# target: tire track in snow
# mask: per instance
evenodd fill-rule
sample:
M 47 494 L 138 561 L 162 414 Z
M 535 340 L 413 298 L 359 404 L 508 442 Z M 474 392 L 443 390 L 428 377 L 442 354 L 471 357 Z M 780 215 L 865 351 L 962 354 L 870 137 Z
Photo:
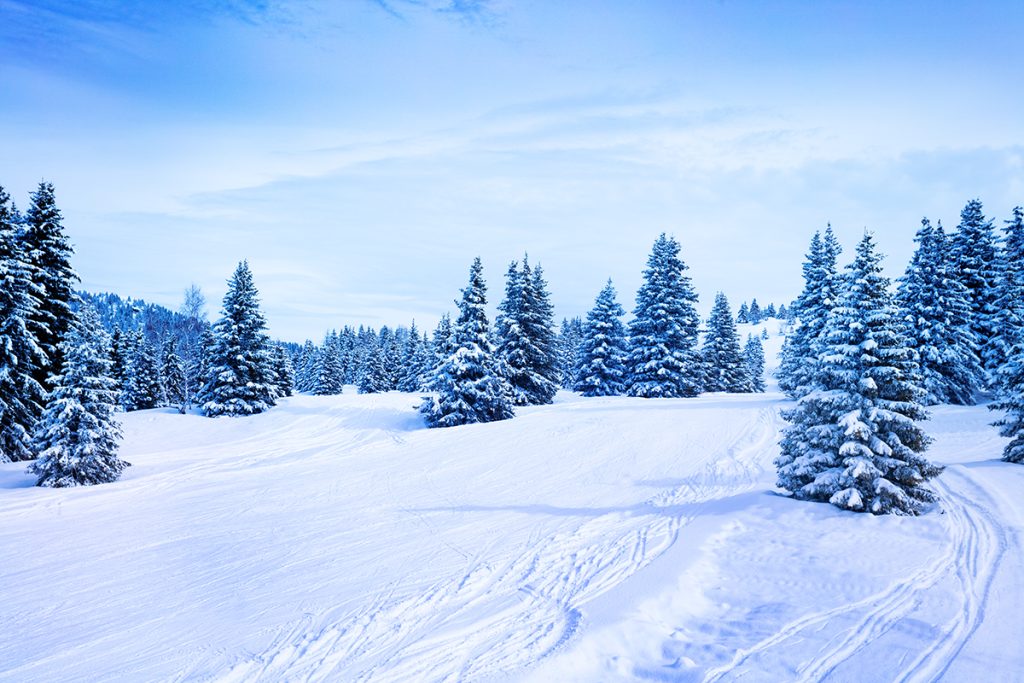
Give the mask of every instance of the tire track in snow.
M 468 562 L 460 577 L 440 582 L 410 596 L 397 597 L 393 586 L 358 613 L 304 618 L 278 636 L 266 650 L 234 665 L 221 681 L 435 680 L 442 681 L 472 680 L 522 669 L 560 649 L 575 635 L 583 619 L 581 608 L 657 559 L 677 541 L 680 529 L 715 500 L 758 487 L 766 466 L 765 451 L 774 447 L 778 418 L 776 407 L 760 409 L 756 419 L 727 447 L 722 458 L 705 466 L 701 473 L 631 509 L 609 512 L 587 520 L 571 531 L 531 537 L 530 550 L 497 567 L 484 561 L 479 554 Z
M 929 590 L 946 579 L 954 579 L 959 587 L 960 602 L 956 616 L 943 627 L 941 636 L 920 654 L 897 679 L 901 683 L 938 681 L 981 623 L 991 584 L 1007 546 L 1006 531 L 989 511 L 971 498 L 991 499 L 959 469 L 951 468 L 933 484 L 941 496 L 951 533 L 947 550 L 918 572 L 865 599 L 794 620 L 771 636 L 737 653 L 729 664 L 710 671 L 705 676 L 704 683 L 711 683 L 725 679 L 753 658 L 779 648 L 805 649 L 806 634 L 843 618 L 859 618 L 853 626 L 846 628 L 823 649 L 815 652 L 813 659 L 796 668 L 801 682 L 825 681 L 845 662 L 882 637 L 921 606 Z M 969 492 L 948 483 L 950 476 L 970 488 Z

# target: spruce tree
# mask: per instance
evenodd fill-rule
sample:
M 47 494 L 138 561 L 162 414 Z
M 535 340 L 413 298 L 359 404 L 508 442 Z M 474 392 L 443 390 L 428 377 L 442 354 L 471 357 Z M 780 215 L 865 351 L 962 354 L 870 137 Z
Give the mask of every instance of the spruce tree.
M 774 304 L 771 303 L 764 309 L 763 314 L 763 320 L 772 319 L 776 317 L 777 313 Z
M 66 487 L 114 482 L 129 464 L 117 457 L 117 448 L 121 433 L 114 416 L 117 392 L 114 381 L 110 378 L 109 337 L 103 328 L 98 315 L 91 306 L 85 305 L 71 324 L 60 346 L 64 361 L 62 373 L 55 378 L 54 387 L 47 397 L 46 410 L 36 427 L 34 443 L 39 458 L 29 466 L 29 472 L 38 476 L 37 485 L 49 487 Z
M 340 349 L 340 339 L 338 333 L 332 330 L 326 337 L 317 358 L 316 375 L 312 390 L 315 395 L 334 395 L 342 393 L 345 379 Z
M 134 371 L 132 378 L 132 394 L 134 398 L 134 404 L 133 409 L 138 410 L 152 409 L 162 405 L 164 393 L 160 371 L 160 364 L 155 347 L 149 342 L 141 337 L 143 332 L 139 331 L 133 367 Z
M 593 308 L 588 314 L 579 351 L 579 366 L 576 383 L 573 388 L 584 396 L 611 396 L 624 394 L 626 386 L 626 360 L 628 353 L 625 328 L 620 318 L 626 313 L 616 299 L 616 293 L 610 278 L 597 297 Z
M 704 391 L 744 393 L 752 391 L 752 385 L 746 362 L 741 352 L 739 340 L 727 298 L 720 291 L 716 296 L 706 332 L 701 354 L 704 366 Z
M 312 392 L 315 385 L 316 375 L 316 368 L 318 360 L 317 350 L 312 341 L 307 339 L 302 348 L 296 366 L 296 376 L 295 381 L 296 389 L 301 392 Z
M 582 321 L 578 316 L 571 319 L 563 319 L 559 329 L 558 342 L 558 349 L 559 365 L 562 387 L 570 390 L 574 388 L 579 368 L 580 361 L 579 357 L 580 347 L 582 343 L 584 326 Z
M 752 324 L 759 324 L 763 319 L 763 313 L 755 297 L 751 302 L 748 312 L 748 321 Z
M 385 358 L 388 341 L 387 328 L 383 327 L 381 331 L 386 333 L 381 335 L 384 345 L 379 344 L 372 349 L 367 358 L 358 386 L 358 392 L 362 394 L 371 393 L 379 393 L 389 391 L 391 382 Z
M 228 290 L 223 300 L 222 316 L 213 327 L 213 343 L 209 356 L 209 377 L 204 392 L 208 398 L 203 406 L 203 413 L 210 417 L 225 415 L 236 416 L 260 413 L 275 405 L 277 396 L 269 339 L 265 332 L 266 324 L 259 307 L 258 294 L 247 262 L 242 260 L 228 283 Z
M 757 336 L 748 334 L 747 340 L 743 352 L 748 374 L 751 381 L 751 390 L 755 392 L 764 392 L 766 388 L 764 376 L 765 366 L 765 357 L 761 339 Z
M 1024 334 L 1024 210 L 1019 206 L 1013 209 L 1012 219 L 1006 221 L 1002 274 L 996 291 L 994 333 L 986 350 L 988 354 L 986 361 L 993 370 L 997 392 L 1002 392 L 1007 384 L 1007 376 L 1011 372 L 1013 349 Z
M 696 350 L 699 322 L 695 308 L 697 297 L 690 280 L 684 273 L 687 267 L 679 257 L 679 243 L 662 233 L 654 244 L 644 275 L 644 281 L 637 294 L 634 318 L 629 327 L 630 355 L 627 362 L 629 370 L 628 391 L 630 395 L 648 398 L 659 397 L 685 397 L 698 395 L 700 391 L 701 364 Z
M 161 352 L 161 373 L 163 391 L 162 404 L 169 406 L 176 406 L 179 413 L 184 414 L 187 409 L 187 381 L 184 363 L 178 354 L 176 339 L 170 335 L 164 342 Z
M 396 386 L 397 390 L 404 392 L 418 392 L 422 383 L 422 376 L 425 370 L 423 366 L 424 358 L 422 354 L 423 344 L 414 320 L 405 339 L 402 351 L 402 357 Z
M 512 400 L 517 405 L 550 404 L 559 385 L 560 374 L 557 350 L 557 341 L 553 326 L 553 312 L 540 266 L 532 270 L 525 256 L 521 268 L 513 261 L 506 275 L 506 295 L 499 307 L 499 314 L 495 327 L 497 342 L 496 354 L 502 363 L 512 394 Z
M 48 375 L 60 372 L 60 352 L 57 346 L 69 329 L 74 318 L 73 307 L 77 299 L 74 288 L 79 278 L 71 266 L 70 261 L 73 250 L 64 232 L 62 215 L 56 204 L 53 185 L 42 181 L 31 197 L 30 206 L 24 217 L 22 235 L 23 249 L 40 300 L 28 320 L 28 327 L 48 361 L 35 369 L 34 378 L 44 388 L 48 387 Z
M 272 364 L 275 378 L 275 384 L 277 391 L 278 397 L 287 397 L 293 395 L 295 380 L 295 374 L 292 360 L 286 348 L 280 344 L 275 344 L 273 348 Z
M 483 279 L 480 259 L 476 258 L 471 266 L 469 283 L 463 291 L 453 336 L 455 350 L 439 369 L 433 380 L 433 387 L 438 393 L 437 397 L 425 397 L 420 410 L 428 427 L 444 427 L 509 419 L 514 416 L 513 406 L 507 397 L 508 390 L 495 368 L 496 364 L 489 336 L 489 326 L 485 311 L 486 299 L 486 286 Z
M 800 398 L 797 407 L 783 415 L 791 424 L 785 429 L 777 462 L 780 486 L 792 492 L 795 498 L 827 502 L 844 509 L 879 514 L 920 514 L 936 497 L 924 484 L 943 469 L 921 456 L 930 441 L 917 423 L 928 416 L 919 401 L 923 391 L 912 382 L 916 372 L 915 352 L 901 340 L 900 314 L 889 291 L 889 280 L 881 275 L 881 258 L 869 233 L 857 245 L 856 256 L 843 277 L 837 305 L 830 311 L 822 335 L 823 354 L 814 371 L 813 390 Z
M 817 364 L 818 344 L 829 311 L 834 304 L 836 295 L 837 273 L 836 261 L 841 250 L 829 225 L 823 239 L 820 232 L 814 233 L 803 269 L 804 290 L 791 307 L 790 314 L 799 319 L 799 325 L 786 337 L 777 374 L 780 389 L 793 398 L 798 398 L 807 392 Z
M 1000 434 L 1011 439 L 1003 449 L 1003 460 L 1014 463 L 1024 463 L 1024 339 L 1019 338 L 1009 351 L 1006 363 L 1000 376 L 1001 382 L 1000 399 L 989 406 L 991 409 L 1007 411 L 1005 415 L 993 424 L 1000 427 Z
M 749 323 L 749 310 L 746 302 L 743 302 L 740 307 L 738 311 L 736 319 L 736 323 L 741 324 L 745 324 Z
M 1000 273 L 998 248 L 992 222 L 984 217 L 981 200 L 973 199 L 968 202 L 961 213 L 961 221 L 952 239 L 952 256 L 957 269 L 957 278 L 967 289 L 971 306 L 971 328 L 978 343 L 984 368 L 989 372 L 996 372 L 997 350 L 990 347 L 997 337 L 997 302 Z
M 950 259 L 948 242 L 941 225 L 934 229 L 925 217 L 915 239 L 919 245 L 899 285 L 898 300 L 905 316 L 904 335 L 909 346 L 915 349 L 919 358 L 922 388 L 925 392 L 921 402 L 927 405 L 943 403 L 971 405 L 983 383 L 983 374 L 977 354 L 977 342 L 970 326 L 971 308 L 968 292 L 958 279 Z
M 35 425 L 42 413 L 44 391 L 38 380 L 40 369 L 48 365 L 47 357 L 30 330 L 30 320 L 38 313 L 40 288 L 33 282 L 31 269 L 26 262 L 17 231 L 17 217 L 9 202 L 10 196 L 0 186 L 0 462 L 20 461 L 32 459 L 31 435 Z

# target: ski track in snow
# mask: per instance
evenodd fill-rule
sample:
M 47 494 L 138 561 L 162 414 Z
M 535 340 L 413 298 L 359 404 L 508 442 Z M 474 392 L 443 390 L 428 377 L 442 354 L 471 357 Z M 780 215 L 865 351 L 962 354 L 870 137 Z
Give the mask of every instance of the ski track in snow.
M 675 488 L 652 497 L 637 514 L 609 513 L 587 521 L 571 532 L 531 538 L 531 551 L 499 567 L 477 557 L 471 558 L 462 576 L 434 585 L 423 593 L 399 599 L 392 590 L 380 594 L 364 609 L 337 619 L 303 620 L 275 640 L 267 650 L 235 665 L 229 673 L 215 677 L 219 681 L 408 681 L 415 680 L 460 681 L 502 676 L 539 660 L 569 643 L 581 622 L 581 606 L 614 587 L 662 555 L 678 538 L 679 529 L 715 500 L 754 489 L 771 460 L 764 457 L 776 440 L 779 419 L 774 406 L 757 411 L 757 418 L 726 447 L 724 458 L 708 464 L 700 474 L 683 481 Z

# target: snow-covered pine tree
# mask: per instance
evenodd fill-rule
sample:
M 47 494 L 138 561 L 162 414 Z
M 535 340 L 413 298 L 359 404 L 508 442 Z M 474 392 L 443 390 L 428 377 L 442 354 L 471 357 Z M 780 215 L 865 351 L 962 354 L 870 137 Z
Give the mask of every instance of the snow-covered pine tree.
M 829 225 L 826 230 L 824 240 L 820 232 L 816 232 L 812 239 L 806 261 L 803 266 L 804 289 L 789 311 L 800 321 L 794 330 L 786 337 L 777 374 L 780 388 L 790 397 L 797 398 L 806 393 L 814 375 L 818 352 L 817 346 L 829 311 L 834 304 L 836 285 L 838 279 L 836 261 L 841 250 Z
M 39 458 L 29 466 L 29 472 L 37 476 L 37 486 L 65 487 L 115 482 L 128 464 L 116 455 L 121 432 L 114 416 L 118 388 L 110 377 L 109 338 L 93 308 L 87 304 L 79 310 L 77 321 L 73 319 L 60 346 L 64 360 L 62 373 L 55 377 L 54 388 L 48 395 L 44 413 L 36 427 L 33 444 Z
M 992 409 L 1006 411 L 1005 415 L 993 424 L 1000 427 L 1000 434 L 1011 439 L 1003 449 L 1003 460 L 1014 463 L 1024 463 L 1024 335 L 1019 335 L 1007 355 L 1007 359 L 1000 375 L 1000 399 L 988 407 Z
M 739 339 L 731 312 L 731 308 L 724 293 L 718 292 L 716 296 L 705 335 L 701 355 L 704 366 L 704 391 L 747 393 L 753 390 L 746 362 L 741 352 Z
M 48 366 L 46 355 L 31 332 L 28 320 L 37 315 L 40 289 L 32 280 L 32 272 L 21 249 L 16 216 L 7 193 L 0 186 L 0 462 L 20 461 L 34 458 L 31 446 L 31 436 L 35 425 L 42 413 L 44 390 L 38 381 L 39 369 Z
M 312 392 L 315 383 L 317 358 L 317 351 L 312 341 L 307 339 L 302 347 L 295 365 L 296 370 L 295 375 L 295 382 L 296 390 L 302 392 Z
M 580 360 L 579 355 L 580 347 L 582 343 L 584 326 L 582 321 L 578 316 L 571 319 L 564 318 L 559 328 L 558 343 L 559 364 L 562 388 L 573 390 L 578 373 Z
M 908 345 L 916 350 L 919 360 L 922 387 L 925 393 L 921 400 L 924 405 L 943 403 L 970 405 L 975 402 L 975 394 L 983 386 L 983 374 L 977 354 L 977 342 L 970 326 L 971 308 L 968 291 L 956 276 L 955 267 L 951 262 L 947 239 L 941 225 L 935 229 L 925 217 L 915 239 L 918 246 L 900 282 L 897 298 L 905 317 L 905 337 Z
M 402 352 L 402 359 L 400 364 L 396 386 L 397 390 L 404 392 L 415 392 L 420 390 L 422 382 L 421 378 L 424 372 L 422 365 L 424 359 L 421 350 L 423 346 L 418 329 L 413 321 L 405 340 Z
M 773 303 L 769 303 L 769 305 L 764 309 L 763 314 L 763 320 L 772 319 L 776 317 L 777 313 L 775 307 Z
M 365 365 L 358 384 L 358 392 L 362 394 L 373 393 L 389 392 L 391 383 L 385 358 L 389 341 L 388 327 L 384 326 L 381 337 L 385 344 L 379 344 L 372 348 L 366 360 Z
M 275 383 L 278 397 L 287 397 L 293 395 L 295 380 L 295 374 L 291 357 L 286 348 L 280 344 L 274 344 L 272 354 L 272 364 L 275 377 Z
M 187 380 L 183 361 L 178 354 L 175 336 L 168 336 L 163 345 L 161 352 L 161 373 L 163 391 L 162 404 L 168 406 L 176 406 L 179 413 L 184 414 L 187 409 Z
M 754 392 L 764 392 L 766 388 L 764 378 L 765 362 L 765 358 L 762 341 L 758 336 L 748 334 L 743 354 L 751 381 L 751 390 Z
M 392 330 L 387 326 L 383 326 L 378 337 L 377 349 L 371 350 L 371 356 L 379 353 L 380 372 L 375 381 L 377 387 L 376 391 L 383 392 L 395 389 L 397 385 L 398 374 L 401 362 L 401 341 L 400 330 Z
M 752 324 L 759 324 L 763 319 L 763 313 L 755 297 L 751 302 L 748 312 L 748 321 Z
M 994 368 L 993 377 L 997 392 L 1002 392 L 1012 365 L 1009 361 L 1014 347 L 1024 335 L 1024 209 L 1018 206 L 1013 209 L 1012 219 L 1006 221 L 1002 271 L 996 292 L 994 334 L 985 350 L 988 355 L 986 361 L 989 367 Z
M 628 352 L 625 328 L 621 320 L 625 312 L 616 299 L 616 292 L 610 279 L 597 297 L 593 308 L 588 314 L 579 351 L 579 366 L 576 383 L 573 388 L 584 396 L 613 396 L 625 393 L 626 360 Z
M 785 304 L 780 304 L 778 309 L 777 316 L 780 320 L 787 321 L 788 323 L 789 316 L 789 312 Z
M 137 336 L 136 354 L 133 363 L 132 390 L 135 410 L 144 410 L 158 407 L 162 405 L 164 392 L 160 370 L 160 362 L 154 345 L 143 338 L 141 330 L 136 332 Z
M 335 329 L 326 335 L 317 360 L 316 377 L 312 391 L 316 395 L 334 395 L 343 393 L 345 375 L 342 360 L 340 337 Z
M 701 363 L 696 349 L 698 336 L 699 318 L 695 309 L 697 297 L 690 280 L 684 273 L 687 267 L 679 257 L 680 246 L 676 240 L 662 233 L 655 242 L 644 275 L 644 281 L 637 293 L 634 318 L 629 325 L 628 391 L 630 395 L 648 398 L 697 396 L 700 391 Z
M 537 405 L 550 403 L 559 385 L 560 373 L 558 365 L 557 342 L 553 326 L 553 313 L 541 268 L 531 269 L 525 256 L 521 268 L 513 261 L 507 271 L 505 298 L 499 306 L 499 314 L 495 327 L 497 341 L 496 355 L 501 360 L 515 405 Z
M 737 315 L 736 319 L 736 323 L 743 324 L 749 323 L 749 309 L 745 300 L 740 306 Z
M 34 377 L 41 386 L 48 389 L 48 375 L 59 372 L 61 359 L 58 344 L 70 327 L 74 318 L 73 307 L 77 299 L 73 286 L 80 279 L 69 263 L 73 250 L 64 232 L 62 215 L 56 204 L 53 185 L 42 181 L 31 197 L 30 206 L 24 217 L 21 237 L 23 254 L 31 270 L 40 305 L 33 307 L 27 326 L 46 358 L 46 363 L 35 368 Z
M 441 366 L 432 381 L 432 388 L 438 393 L 437 397 L 425 397 L 420 409 L 428 427 L 446 427 L 508 419 L 514 416 L 513 406 L 507 397 L 508 389 L 495 369 L 496 363 L 488 333 L 489 327 L 485 309 L 486 301 L 486 286 L 482 276 L 482 265 L 478 256 L 472 264 L 469 281 L 459 304 L 459 316 L 454 326 L 454 351 Z
M 841 282 L 838 304 L 830 311 L 822 335 L 823 354 L 815 369 L 812 390 L 799 399 L 798 406 L 783 415 L 791 424 L 785 429 L 777 462 L 778 484 L 799 499 L 829 502 L 843 509 L 881 514 L 920 514 L 936 497 L 924 484 L 943 469 L 921 456 L 930 440 L 917 423 L 928 416 L 919 402 L 922 391 L 912 380 L 916 372 L 915 352 L 902 342 L 900 314 L 891 295 L 889 279 L 881 275 L 881 260 L 870 234 L 865 234 Z
M 993 364 L 999 355 L 989 350 L 990 345 L 996 336 L 998 284 L 1001 278 L 999 253 L 993 223 L 985 218 L 981 201 L 974 198 L 968 202 L 961 213 L 961 221 L 951 239 L 951 252 L 959 281 L 967 288 L 971 305 L 971 328 L 980 348 L 979 352 L 986 372 L 994 373 L 997 368 Z
M 223 300 L 222 316 L 213 327 L 213 345 L 210 350 L 209 377 L 205 391 L 208 398 L 203 405 L 203 413 L 210 417 L 225 415 L 236 416 L 260 413 L 275 405 L 277 396 L 269 339 L 265 332 L 266 324 L 259 307 L 258 295 L 247 261 L 241 261 L 228 283 L 228 290 Z

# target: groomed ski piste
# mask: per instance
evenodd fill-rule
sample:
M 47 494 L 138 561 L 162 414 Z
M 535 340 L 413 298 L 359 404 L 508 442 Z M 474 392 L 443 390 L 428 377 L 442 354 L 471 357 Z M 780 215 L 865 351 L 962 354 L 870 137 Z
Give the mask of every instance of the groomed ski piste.
M 694 399 L 583 398 L 561 391 L 554 405 L 520 409 L 515 420 L 447 429 L 424 429 L 412 394 L 296 396 L 255 417 L 210 419 L 158 409 L 124 415 L 122 456 L 133 464 L 117 483 L 77 489 L 38 489 L 19 463 L 0 465 L 0 681 L 1024 681 L 1022 550 L 1024 467 L 999 461 L 1002 445 L 986 407 L 936 407 L 926 428 L 935 440 L 928 456 L 948 466 L 935 485 L 943 503 L 924 518 L 876 517 L 788 499 L 776 489 L 773 463 L 786 400 L 770 386 L 766 395 L 710 394 Z M 782 342 L 776 335 L 768 344 L 770 358 Z

